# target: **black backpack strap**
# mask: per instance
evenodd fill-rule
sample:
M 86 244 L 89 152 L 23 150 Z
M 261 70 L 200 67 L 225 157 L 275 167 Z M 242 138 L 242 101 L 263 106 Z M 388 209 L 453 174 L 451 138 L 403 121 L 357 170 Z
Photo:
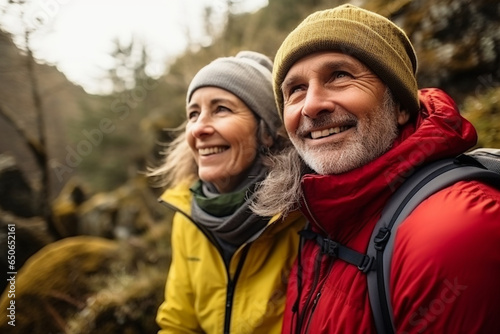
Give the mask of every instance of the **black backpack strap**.
M 319 234 L 309 229 L 306 229 L 299 232 L 299 233 L 304 239 L 313 240 L 318 244 L 320 248 L 322 253 L 332 257 L 340 259 L 344 261 L 353 265 L 357 266 L 359 270 L 366 272 L 370 270 L 373 266 L 373 262 L 374 258 L 360 252 L 354 250 L 330 239 Z
M 460 156 L 454 159 L 444 159 L 423 167 L 403 183 L 387 203 L 374 229 L 368 249 L 367 255 L 375 258 L 375 270 L 367 273 L 369 297 L 376 327 L 378 333 L 388 334 L 395 333 L 393 314 L 389 286 L 390 268 L 396 232 L 391 234 L 391 230 L 396 231 L 399 224 L 424 200 L 436 192 L 461 180 L 474 180 L 485 181 L 500 188 L 500 174 L 482 168 L 478 168 L 479 164 L 468 161 L 469 156 Z

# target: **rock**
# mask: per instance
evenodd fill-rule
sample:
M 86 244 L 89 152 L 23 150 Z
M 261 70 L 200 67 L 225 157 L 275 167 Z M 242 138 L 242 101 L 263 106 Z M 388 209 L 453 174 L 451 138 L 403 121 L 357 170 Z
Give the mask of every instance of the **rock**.
M 60 333 L 65 333 L 66 319 L 84 307 L 91 291 L 92 277 L 98 273 L 109 271 L 110 260 L 116 259 L 118 246 L 116 242 L 100 238 L 78 236 L 60 240 L 47 245 L 27 260 L 25 264 L 14 277 L 13 296 L 8 292 L 13 290 L 7 286 L 0 298 L 0 331 L 4 333 L 29 333 L 33 334 Z M 15 301 L 15 328 L 8 324 L 9 318 L 6 313 L 11 301 Z
M 64 186 L 59 194 L 52 203 L 53 226 L 59 236 L 64 237 L 69 237 L 78 235 L 79 223 L 80 223 L 79 212 L 79 207 L 87 198 L 87 194 L 83 186 L 74 179 L 70 179 Z
M 3 210 L 11 212 L 20 217 L 33 217 L 38 214 L 36 196 L 26 179 L 19 168 L 15 160 L 11 155 L 5 154 L 0 154 L 0 206 Z
M 159 329 L 155 322 L 156 311 L 163 300 L 164 285 L 170 261 L 169 224 L 156 224 L 146 235 L 133 237 L 126 241 L 118 241 L 92 236 L 79 236 L 67 238 L 49 244 L 28 259 L 15 278 L 15 298 L 9 298 L 9 287 L 4 291 L 0 298 L 0 333 L 22 334 L 26 333 L 35 334 L 60 333 L 97 334 L 131 334 L 156 333 Z M 7 308 L 11 300 L 15 301 L 16 327 L 8 326 Z
M 12 234 L 15 238 L 15 262 L 14 266 L 16 271 L 22 267 L 26 260 L 43 247 L 54 241 L 54 238 L 48 230 L 46 223 L 41 217 L 24 218 L 16 216 L 8 212 L 0 210 L 0 267 L 5 269 L 0 273 L 0 292 L 4 289 L 7 284 L 6 278 L 6 274 L 8 266 L 7 259 L 8 226 L 13 225 L 16 231 Z

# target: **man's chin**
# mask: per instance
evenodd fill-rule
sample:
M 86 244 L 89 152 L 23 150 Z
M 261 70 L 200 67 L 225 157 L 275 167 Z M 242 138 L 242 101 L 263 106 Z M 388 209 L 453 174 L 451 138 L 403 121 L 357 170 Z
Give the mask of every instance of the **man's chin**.
M 325 153 L 319 153 L 318 156 L 309 152 L 298 152 L 308 167 L 312 169 L 316 173 L 320 175 L 336 174 L 337 169 L 334 165 L 333 161 L 324 157 L 326 157 Z
M 299 151 L 299 154 L 305 163 L 316 173 L 320 175 L 334 175 L 348 172 L 361 166 L 367 162 L 366 160 L 368 156 L 368 153 L 360 154 L 354 154 L 353 150 L 347 153 L 345 152 L 339 152 L 336 150 L 325 151 L 321 152 Z

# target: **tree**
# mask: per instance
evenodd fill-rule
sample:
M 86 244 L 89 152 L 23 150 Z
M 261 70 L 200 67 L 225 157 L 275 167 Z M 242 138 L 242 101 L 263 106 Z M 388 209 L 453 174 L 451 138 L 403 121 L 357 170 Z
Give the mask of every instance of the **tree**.
M 46 129 L 45 124 L 45 113 L 43 100 L 40 91 L 38 79 L 35 69 L 35 61 L 30 43 L 30 37 L 36 30 L 36 26 L 30 26 L 26 24 L 25 15 L 25 7 L 28 1 L 22 0 L 10 0 L 2 15 L 18 15 L 21 23 L 24 37 L 22 47 L 26 55 L 24 64 L 29 79 L 27 83 L 30 87 L 30 98 L 32 99 L 35 112 L 35 122 L 37 129 L 36 134 L 32 135 L 28 130 L 24 128 L 17 118 L 13 114 L 7 113 L 5 109 L 0 106 L 0 115 L 8 122 L 9 122 L 24 140 L 27 146 L 33 155 L 41 173 L 41 186 L 39 198 L 39 204 L 41 216 L 45 219 L 49 227 L 53 227 L 53 222 L 50 204 L 51 195 L 50 190 L 51 189 L 50 182 L 51 169 L 49 165 Z

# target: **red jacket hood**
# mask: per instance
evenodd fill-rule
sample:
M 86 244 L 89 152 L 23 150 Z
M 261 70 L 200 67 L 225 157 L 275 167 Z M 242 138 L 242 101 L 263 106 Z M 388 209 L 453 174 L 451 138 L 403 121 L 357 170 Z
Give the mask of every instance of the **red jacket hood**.
M 365 251 L 366 243 L 358 237 L 353 243 L 349 243 L 362 228 L 366 221 L 373 221 L 373 215 L 379 216 L 384 204 L 390 196 L 418 166 L 443 158 L 456 156 L 474 146 L 477 140 L 477 134 L 471 123 L 461 116 L 454 101 L 445 93 L 437 88 L 419 90 L 419 96 L 421 107 L 415 120 L 404 126 L 398 138 L 391 149 L 379 158 L 361 167 L 343 174 L 335 175 L 306 174 L 302 180 L 303 198 L 302 209 L 314 229 L 320 231 L 335 240 L 360 251 Z M 349 225 L 341 223 L 349 220 Z

